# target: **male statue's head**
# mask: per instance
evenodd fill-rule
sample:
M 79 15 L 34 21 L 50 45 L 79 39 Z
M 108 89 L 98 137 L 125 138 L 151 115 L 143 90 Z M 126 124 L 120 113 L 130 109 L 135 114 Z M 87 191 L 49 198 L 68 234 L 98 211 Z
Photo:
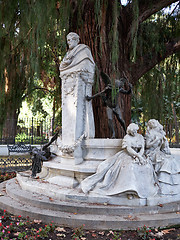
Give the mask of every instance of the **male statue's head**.
M 67 43 L 69 47 L 70 50 L 77 46 L 80 40 L 79 37 L 79 35 L 73 32 L 70 32 L 67 36 Z

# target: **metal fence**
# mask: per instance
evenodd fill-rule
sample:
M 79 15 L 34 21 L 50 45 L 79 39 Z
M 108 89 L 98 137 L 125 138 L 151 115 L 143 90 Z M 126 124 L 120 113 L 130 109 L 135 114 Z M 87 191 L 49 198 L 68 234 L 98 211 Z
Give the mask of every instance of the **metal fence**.
M 47 143 L 52 133 L 52 129 L 53 121 L 51 118 L 40 119 L 36 118 L 21 118 L 23 119 L 18 119 L 18 123 L 14 125 L 12 119 L 10 120 L 12 124 L 10 125 L 16 126 L 15 133 L 14 135 L 8 135 L 0 137 L 0 144 L 12 144 L 22 142 L 26 144 L 42 144 Z M 171 146 L 174 146 L 179 145 L 180 132 L 179 132 L 177 137 L 177 129 L 175 129 L 175 124 L 171 122 L 168 122 L 164 123 L 160 123 L 162 124 L 169 142 Z
M 47 143 L 51 134 L 52 124 L 52 119 L 48 118 L 42 119 L 38 119 L 33 117 L 31 118 L 26 118 L 18 119 L 18 120 L 17 124 L 13 124 L 13 119 L 9 120 L 12 124 L 10 125 L 16 126 L 16 127 L 15 131 L 10 131 L 9 130 L 9 135 L 7 130 L 6 134 L 2 135 L 2 137 L 0 137 L 0 144 L 12 144 L 22 142 L 26 144 L 42 144 Z M 16 133 L 12 135 L 12 132 Z
M 175 146 L 180 147 L 179 144 L 180 134 L 179 123 L 178 126 L 175 126 L 175 124 L 171 122 L 167 122 L 163 124 L 162 123 L 164 131 L 166 132 L 166 136 L 170 145 L 170 146 L 174 147 L 172 146 L 177 147 Z

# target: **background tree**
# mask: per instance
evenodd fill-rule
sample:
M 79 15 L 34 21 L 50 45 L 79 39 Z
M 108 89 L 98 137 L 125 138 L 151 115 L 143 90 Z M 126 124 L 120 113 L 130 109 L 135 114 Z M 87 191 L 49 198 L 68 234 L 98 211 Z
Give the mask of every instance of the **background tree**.
M 70 1 L 70 6 L 71 14 L 69 18 L 70 26 L 70 30 L 75 31 L 79 33 L 83 42 L 91 47 L 98 69 L 104 71 L 113 78 L 122 77 L 126 77 L 134 86 L 142 76 L 167 57 L 178 52 L 180 48 L 179 33 L 179 16 L 175 13 L 169 16 L 161 14 L 160 10 L 174 2 L 173 0 L 167 1 L 160 0 L 156 1 L 152 0 L 148 1 L 140 0 L 129 1 L 127 5 L 123 6 L 120 1 L 111 1 L 103 0 L 99 1 Z M 109 136 L 105 111 L 102 111 L 102 106 L 99 98 L 94 103 L 96 126 L 96 136 L 105 137 Z M 119 103 L 123 110 L 126 124 L 129 124 L 131 117 L 130 108 L 131 110 L 131 101 L 130 97 L 124 97 L 122 95 Z M 101 78 L 99 82 L 99 89 L 102 90 L 104 86 Z M 122 136 L 120 126 L 118 126 L 118 136 Z
M 56 85 L 54 90 L 59 88 L 59 75 L 57 59 L 55 57 L 56 47 L 62 50 L 63 44 L 59 47 L 58 42 L 60 38 L 58 35 L 58 28 L 56 18 L 56 1 L 33 1 L 15 0 L 12 2 L 4 0 L 0 2 L 0 47 L 1 51 L 0 58 L 1 63 L 0 68 L 1 81 L 0 90 L 0 131 L 4 138 L 14 137 L 16 133 L 17 118 L 18 118 L 20 108 L 25 96 L 30 96 L 33 90 L 37 89 L 38 85 L 38 79 L 42 79 L 44 87 L 48 84 L 47 81 L 52 82 L 52 78 Z M 53 64 L 53 78 L 47 75 L 52 75 L 51 69 Z
M 176 142 L 179 143 L 179 126 L 180 114 L 179 110 L 180 102 L 179 100 L 180 96 L 180 88 L 179 61 L 175 55 L 173 55 L 160 64 L 159 64 L 147 73 L 139 80 L 134 88 L 134 94 L 132 100 L 132 113 L 133 121 L 141 124 L 143 131 L 145 131 L 145 125 L 150 118 L 154 118 L 159 120 L 164 126 L 170 137 L 172 138 L 173 132 L 172 134 L 173 129 L 175 130 Z M 175 128 L 171 128 L 174 124 Z
M 176 11 L 172 9 L 173 14 L 162 15 L 161 9 L 177 1 L 173 0 L 166 1 L 162 0 L 138 0 L 128 1 L 127 5 L 123 6 L 119 0 L 62 0 L 58 1 L 54 0 L 35 1 L 27 0 L 18 0 L 10 1 L 2 0 L 0 3 L 0 35 L 1 59 L 0 71 L 2 83 L 0 87 L 1 96 L 0 101 L 0 125 L 4 132 L 11 131 L 7 124 L 7 119 L 17 118 L 24 94 L 28 95 L 35 86 L 34 82 L 37 78 L 42 79 L 42 72 L 45 71 L 44 76 L 48 75 L 49 69 L 49 64 L 53 64 L 56 73 L 55 78 L 55 82 L 60 88 L 59 75 L 59 60 L 58 56 L 64 53 L 66 48 L 65 39 L 66 34 L 70 31 L 76 31 L 80 36 L 82 42 L 90 46 L 97 66 L 96 76 L 96 82 L 94 87 L 94 91 L 101 91 L 105 86 L 99 76 L 99 71 L 105 72 L 113 79 L 121 77 L 126 77 L 134 86 L 139 79 L 156 65 L 169 56 L 175 54 L 176 58 L 180 47 L 179 34 L 179 18 Z M 96 131 L 96 137 L 108 137 L 110 136 L 106 114 L 106 110 L 102 108 L 101 98 L 93 101 L 94 108 Z M 121 96 L 119 103 L 124 113 L 124 118 L 128 126 L 131 119 L 131 98 L 126 96 Z M 124 133 L 117 122 L 117 137 L 121 137 Z M 174 8 L 178 9 L 178 2 Z

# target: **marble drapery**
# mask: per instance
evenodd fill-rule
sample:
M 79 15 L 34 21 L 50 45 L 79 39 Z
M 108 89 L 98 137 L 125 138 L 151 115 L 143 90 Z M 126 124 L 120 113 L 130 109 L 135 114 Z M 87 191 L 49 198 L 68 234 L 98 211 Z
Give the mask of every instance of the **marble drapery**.
M 135 129 L 131 129 L 131 126 L 136 126 L 135 130 L 137 131 L 137 124 L 130 124 L 127 130 L 128 134 L 124 137 L 122 145 L 123 150 L 122 150 L 113 156 L 102 162 L 98 167 L 96 173 L 83 180 L 81 183 L 81 188 L 84 193 L 88 193 L 90 191 L 93 193 L 109 196 L 122 194 L 120 193 L 134 194 L 141 198 L 151 197 L 157 194 L 158 189 L 156 185 L 156 181 L 152 164 L 144 159 L 144 137 L 137 133 L 133 133 Z
M 93 114 L 92 103 L 87 101 L 86 101 L 85 97 L 90 95 L 92 95 L 92 87 L 94 79 L 95 64 L 89 47 L 84 44 L 78 44 L 78 41 L 76 46 L 68 50 L 65 56 L 60 65 L 60 76 L 62 80 L 62 145 L 72 150 L 71 153 L 76 159 L 75 158 L 75 163 L 77 164 L 83 161 L 82 156 L 82 152 L 80 148 L 77 143 L 82 136 L 86 136 L 88 138 L 94 138 L 95 134 L 94 118 Z M 75 152 L 72 154 L 73 150 Z M 73 149 L 74 147 L 76 150 Z

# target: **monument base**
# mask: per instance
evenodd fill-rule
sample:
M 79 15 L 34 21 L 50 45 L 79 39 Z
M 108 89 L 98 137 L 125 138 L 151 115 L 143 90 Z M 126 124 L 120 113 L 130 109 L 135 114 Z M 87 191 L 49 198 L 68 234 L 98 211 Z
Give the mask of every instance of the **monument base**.
M 80 185 L 81 181 L 87 177 L 95 173 L 98 166 L 102 161 L 115 154 L 121 150 L 121 139 L 89 139 L 85 141 L 83 148 L 84 160 L 82 164 L 76 165 L 74 161 L 73 157 L 67 158 L 69 157 L 61 156 L 60 151 L 58 156 L 47 162 L 44 162 L 42 172 L 38 175 L 37 179 L 33 179 L 30 177 L 31 173 L 26 173 L 18 174 L 17 179 L 22 189 L 27 191 L 39 193 L 44 194 L 50 197 L 58 200 L 78 202 L 94 203 L 103 204 L 130 206 L 152 206 L 179 201 L 180 201 L 180 194 L 176 195 L 157 195 L 153 197 L 141 199 L 130 193 L 121 194 L 113 196 L 104 196 L 93 193 L 85 194 L 81 191 Z M 180 155 L 180 151 L 174 155 L 178 160 Z
M 168 204 L 162 204 L 151 206 L 124 206 L 110 205 L 101 198 L 103 204 L 92 204 L 87 201 L 89 198 L 76 190 L 78 194 L 73 196 L 74 189 L 61 188 L 53 184 L 42 182 L 42 180 L 33 179 L 29 177 L 23 177 L 22 174 L 30 175 L 31 171 L 23 173 L 15 178 L 7 181 L 0 184 L 0 190 L 1 196 L 0 201 L 1 209 L 5 209 L 12 214 L 17 215 L 21 215 L 24 217 L 29 216 L 31 220 L 37 219 L 41 220 L 48 224 L 54 221 L 55 224 L 59 226 L 64 226 L 74 228 L 78 228 L 85 224 L 85 229 L 112 230 L 131 230 L 139 228 L 145 225 L 152 228 L 172 226 L 180 223 L 179 216 L 179 206 L 180 202 L 172 202 Z M 49 197 L 49 194 L 53 186 L 54 192 L 54 197 Z M 20 184 L 24 184 L 24 188 L 30 188 L 30 190 L 25 190 L 17 183 L 17 179 Z M 127 199 L 123 199 L 130 204 L 134 202 L 133 199 Z M 60 200 L 57 199 L 56 191 L 59 191 Z M 95 197 L 94 201 L 98 199 Z M 93 200 L 92 196 L 91 200 Z
M 110 205 L 135 207 L 142 206 L 157 206 L 161 205 L 180 201 L 180 194 L 174 195 L 157 195 L 153 197 L 147 198 L 140 198 L 130 193 L 124 193 L 112 196 L 103 196 L 99 194 L 92 193 L 84 194 L 78 186 L 73 188 L 69 186 L 75 184 L 75 182 L 71 182 L 71 178 L 69 178 L 64 176 L 60 176 L 52 177 L 47 181 L 43 179 L 38 179 L 38 181 L 29 177 L 23 173 L 17 173 L 17 179 L 20 185 L 23 190 L 31 192 L 45 195 L 50 198 L 60 201 L 79 203 L 95 204 Z M 63 181 L 67 183 L 67 186 L 61 186 L 57 181 Z
M 45 180 L 50 183 L 53 183 L 62 187 L 68 187 L 73 188 L 79 185 L 81 181 L 90 175 L 95 173 L 97 168 L 100 163 L 109 157 L 112 156 L 121 150 L 122 140 L 120 139 L 90 139 L 86 140 L 82 146 L 82 151 L 83 161 L 79 164 L 77 164 L 77 159 L 67 154 L 63 154 L 59 151 L 58 147 L 53 146 L 52 152 L 54 149 L 58 155 L 50 161 L 43 163 L 43 168 L 41 173 L 37 175 L 40 178 Z

